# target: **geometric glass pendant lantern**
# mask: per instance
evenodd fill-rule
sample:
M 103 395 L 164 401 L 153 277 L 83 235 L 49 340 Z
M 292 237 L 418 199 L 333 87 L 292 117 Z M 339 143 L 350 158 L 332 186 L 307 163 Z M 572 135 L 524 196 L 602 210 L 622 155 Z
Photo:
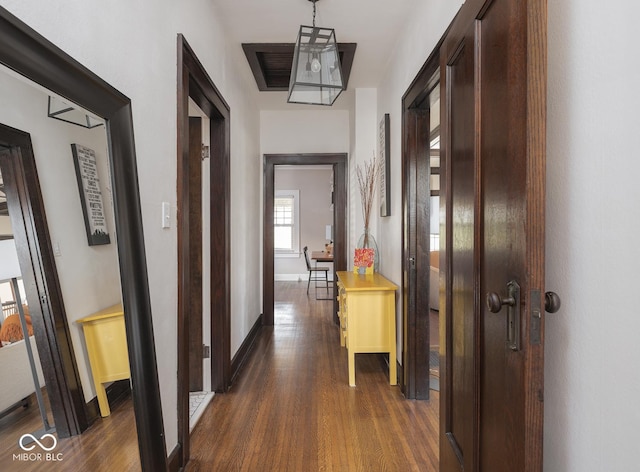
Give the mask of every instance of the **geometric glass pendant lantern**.
M 288 103 L 295 103 L 325 105 L 332 105 L 344 88 L 340 61 L 334 29 L 315 27 L 316 0 L 308 0 L 313 2 L 313 26 L 300 26 L 299 32 L 295 46 L 289 88 Z
M 49 96 L 48 105 L 48 117 L 56 119 L 87 128 L 91 129 L 104 124 L 103 121 L 89 114 L 84 110 L 72 105 L 57 97 Z

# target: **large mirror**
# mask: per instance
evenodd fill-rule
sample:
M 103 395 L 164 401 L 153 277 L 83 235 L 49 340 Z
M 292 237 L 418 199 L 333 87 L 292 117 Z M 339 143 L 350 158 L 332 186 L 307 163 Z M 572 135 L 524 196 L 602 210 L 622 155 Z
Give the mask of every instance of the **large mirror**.
M 33 94 L 52 98 L 43 112 L 55 116 L 67 106 L 81 115 L 89 115 L 88 126 L 84 128 L 57 120 L 45 115 L 37 120 L 18 115 L 28 109 L 14 103 L 4 109 L 5 118 L 13 111 L 18 118 L 3 128 L 5 139 L 0 154 L 4 172 L 0 194 L 0 212 L 15 206 L 21 218 L 11 215 L 11 221 L 24 222 L 24 228 L 0 229 L 6 241 L 13 237 L 22 269 L 26 260 L 31 262 L 34 274 L 22 274 L 25 288 L 16 290 L 34 318 L 38 355 L 45 359 L 42 381 L 52 388 L 48 392 L 50 408 L 62 408 L 62 413 L 54 411 L 51 418 L 61 437 L 80 434 L 92 420 L 93 413 L 85 400 L 97 393 L 88 373 L 90 356 L 79 315 L 93 314 L 94 308 L 83 311 L 79 297 L 68 296 L 74 283 L 83 291 L 80 269 L 92 272 L 90 277 L 99 277 L 102 269 L 109 282 L 95 296 L 103 306 L 122 301 L 134 412 L 141 470 L 166 471 L 167 463 L 152 325 L 130 103 L 129 99 L 43 38 L 5 10 L 0 7 L 0 64 L 7 69 L 0 71 L 0 95 L 11 93 L 9 84 L 18 88 L 36 85 Z M 78 206 L 42 202 L 54 194 L 56 184 L 69 195 L 73 192 L 82 202 L 81 161 L 85 165 L 93 150 L 99 184 L 92 183 L 102 193 L 103 217 L 107 229 L 113 224 L 109 244 L 91 244 L 91 235 L 100 233 L 90 223 L 92 205 L 97 204 L 89 196 Z M 63 163 L 40 156 L 34 159 L 33 154 L 47 149 L 31 142 L 42 139 L 43 132 L 68 149 L 68 160 Z M 60 218 L 77 220 L 80 210 L 85 231 L 80 237 L 81 242 L 69 242 L 55 221 Z M 67 267 L 55 267 L 67 251 L 82 253 L 66 259 Z M 50 121 L 53 131 L 45 132 L 34 121 Z M 52 211 L 50 215 L 38 214 L 40 208 Z M 39 173 L 41 188 L 34 187 Z

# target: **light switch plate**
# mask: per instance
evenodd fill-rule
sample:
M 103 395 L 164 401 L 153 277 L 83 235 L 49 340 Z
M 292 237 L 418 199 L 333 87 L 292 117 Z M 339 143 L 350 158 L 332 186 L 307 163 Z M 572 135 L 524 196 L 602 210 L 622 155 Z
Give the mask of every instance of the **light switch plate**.
M 170 228 L 170 203 L 168 202 L 162 202 L 162 228 Z

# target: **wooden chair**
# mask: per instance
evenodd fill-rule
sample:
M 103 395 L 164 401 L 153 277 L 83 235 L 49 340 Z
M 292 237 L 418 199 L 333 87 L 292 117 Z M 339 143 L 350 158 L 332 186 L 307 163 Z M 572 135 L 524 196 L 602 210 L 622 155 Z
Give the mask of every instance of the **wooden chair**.
M 308 248 L 306 245 L 303 249 L 307 268 L 309 275 L 307 290 L 307 295 L 309 292 L 310 283 L 312 280 L 316 282 L 316 293 L 317 291 L 317 281 L 321 281 L 324 280 L 325 282 L 327 292 L 329 291 L 328 280 L 328 275 L 327 275 L 329 268 L 327 267 L 313 267 L 311 264 L 308 253 Z M 320 276 L 323 275 L 323 277 Z

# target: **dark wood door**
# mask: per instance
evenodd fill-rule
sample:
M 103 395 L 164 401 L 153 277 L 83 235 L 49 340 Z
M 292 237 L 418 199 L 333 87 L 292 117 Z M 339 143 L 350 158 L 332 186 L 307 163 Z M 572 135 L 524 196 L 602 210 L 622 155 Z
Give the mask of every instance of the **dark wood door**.
M 189 123 L 189 242 L 190 282 L 188 287 L 189 309 L 187 316 L 189 316 L 189 391 L 203 391 L 203 298 L 202 275 L 202 164 L 202 117 L 189 117 Z
M 543 372 L 544 214 L 546 82 L 546 2 L 542 0 L 466 0 L 444 41 L 441 57 L 441 83 L 445 105 L 442 112 L 444 157 L 446 162 L 446 241 L 443 255 L 447 296 L 444 305 L 446 333 L 444 341 L 445 361 L 442 371 L 440 471 L 542 471 Z
M 430 276 L 430 200 L 429 135 L 430 109 L 412 108 L 406 110 L 404 118 L 406 152 L 403 155 L 403 203 L 404 207 L 403 262 L 403 295 L 404 299 L 403 354 L 402 388 L 406 398 L 425 400 L 429 400 L 430 318 L 429 304 Z

